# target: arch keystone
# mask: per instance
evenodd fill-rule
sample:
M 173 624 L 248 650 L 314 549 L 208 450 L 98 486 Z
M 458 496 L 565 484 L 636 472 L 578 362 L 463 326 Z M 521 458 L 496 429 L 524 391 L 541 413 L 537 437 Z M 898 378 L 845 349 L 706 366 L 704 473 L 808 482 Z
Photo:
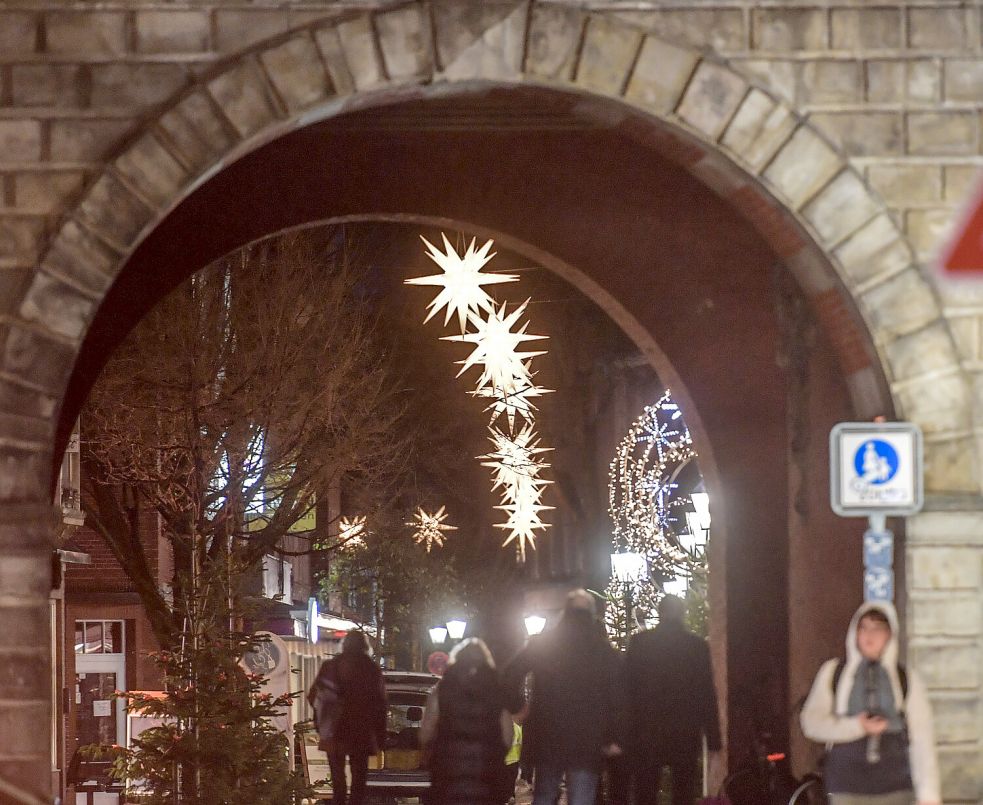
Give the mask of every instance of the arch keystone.
M 528 9 L 527 3 L 511 0 L 507 2 L 488 2 L 470 5 L 440 2 L 434 3 L 434 24 L 436 32 L 436 50 L 441 68 L 441 77 L 447 80 L 485 79 L 492 80 L 512 80 L 520 76 L 525 52 Z

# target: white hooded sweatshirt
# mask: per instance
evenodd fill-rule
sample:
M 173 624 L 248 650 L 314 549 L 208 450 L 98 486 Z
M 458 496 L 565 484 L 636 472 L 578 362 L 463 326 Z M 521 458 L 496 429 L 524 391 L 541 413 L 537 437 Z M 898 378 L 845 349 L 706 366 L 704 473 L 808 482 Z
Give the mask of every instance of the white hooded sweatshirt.
M 846 715 L 853 681 L 863 658 L 857 644 L 857 627 L 864 614 L 873 609 L 883 611 L 891 624 L 891 636 L 880 659 L 881 665 L 888 674 L 898 710 L 904 712 L 908 728 L 910 771 L 917 802 L 941 802 L 940 787 L 931 710 L 926 690 L 919 676 L 907 667 L 907 699 L 903 696 L 897 668 L 898 658 L 898 620 L 893 604 L 871 601 L 862 605 L 852 617 L 846 638 L 846 661 L 841 674 L 834 702 L 833 679 L 839 659 L 828 660 L 820 668 L 801 712 L 800 721 L 803 732 L 809 739 L 829 745 L 860 740 L 866 736 L 858 717 Z

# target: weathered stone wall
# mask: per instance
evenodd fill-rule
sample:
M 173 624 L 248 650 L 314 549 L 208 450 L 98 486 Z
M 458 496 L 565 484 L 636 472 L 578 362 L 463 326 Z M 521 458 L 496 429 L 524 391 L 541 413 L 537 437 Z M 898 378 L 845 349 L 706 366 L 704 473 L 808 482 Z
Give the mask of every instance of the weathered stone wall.
M 922 424 L 927 434 L 929 512 L 910 520 L 908 532 L 908 621 L 910 657 L 929 679 L 938 713 L 948 802 L 977 802 L 983 795 L 983 717 L 979 703 L 983 640 L 983 573 L 979 421 L 983 412 L 983 289 L 942 287 L 930 275 L 927 265 L 983 159 L 981 9 L 977 3 L 901 0 L 879 4 L 686 0 L 608 3 L 435 0 L 429 3 L 346 3 L 106 2 L 90 4 L 7 0 L 0 13 L 0 502 L 43 505 L 57 406 L 88 323 L 121 264 L 139 238 L 199 177 L 229 155 L 298 122 L 302 113 L 341 97 L 399 85 L 477 79 L 539 82 L 623 101 L 688 133 L 700 146 L 688 159 L 695 174 L 704 176 L 763 230 L 807 290 L 859 398 L 863 398 L 865 364 L 831 284 L 791 228 L 774 222 L 786 213 L 808 231 L 854 299 L 872 334 L 899 413 Z M 43 641 L 24 628 L 23 613 L 39 613 L 36 590 L 0 577 L 0 623 L 8 635 L 0 682 L 0 719 L 8 724 L 45 706 L 43 673 L 33 687 L 10 658 L 44 657 Z M 10 746 L 0 738 L 0 769 L 33 786 L 43 746 Z M 11 528 L 9 549 L 41 567 L 37 527 Z

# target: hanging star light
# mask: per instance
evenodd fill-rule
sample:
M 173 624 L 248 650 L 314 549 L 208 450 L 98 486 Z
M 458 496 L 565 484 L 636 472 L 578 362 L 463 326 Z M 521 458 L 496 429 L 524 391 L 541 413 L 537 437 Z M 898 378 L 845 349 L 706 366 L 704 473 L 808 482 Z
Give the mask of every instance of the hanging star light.
M 523 478 L 536 480 L 541 486 L 549 482 L 536 477 L 548 465 L 536 456 L 549 451 L 553 448 L 539 447 L 539 440 L 530 422 L 514 438 L 494 428 L 489 429 L 491 435 L 489 439 L 496 449 L 490 453 L 478 457 L 483 466 L 493 469 L 495 477 L 493 491 L 503 486 L 507 492 L 517 487 Z
M 339 538 L 342 544 L 345 549 L 354 549 L 365 545 L 363 534 L 366 533 L 366 516 L 357 516 L 351 519 L 347 517 L 342 517 L 339 522 Z
M 524 342 L 542 340 L 547 337 L 527 334 L 528 322 L 519 323 L 529 303 L 528 299 L 509 314 L 505 302 L 499 308 L 483 286 L 519 280 L 515 275 L 481 273 L 481 269 L 496 255 L 490 253 L 492 240 L 477 249 L 473 238 L 463 257 L 455 251 L 446 236 L 442 234 L 443 252 L 424 238 L 429 257 L 441 267 L 443 274 L 406 280 L 408 284 L 439 286 L 441 290 L 428 306 L 426 322 L 446 307 L 444 326 L 457 314 L 462 333 L 444 339 L 473 344 L 472 352 L 461 364 L 460 376 L 472 367 L 481 366 L 481 372 L 472 395 L 488 399 L 489 424 L 495 451 L 478 459 L 494 471 L 493 491 L 500 489 L 507 522 L 496 526 L 510 531 L 504 545 L 515 541 L 520 559 L 524 562 L 527 544 L 534 549 L 536 532 L 549 526 L 541 520 L 540 512 L 547 509 L 541 502 L 544 487 L 552 482 L 539 476 L 549 465 L 538 456 L 549 449 L 541 447 L 533 429 L 536 408 L 532 400 L 552 391 L 536 385 L 533 381 L 532 359 L 546 353 L 542 351 L 518 351 Z M 425 514 L 421 508 L 416 516 L 417 534 L 432 533 L 419 528 Z M 505 416 L 509 433 L 504 433 L 494 425 Z M 433 532 L 433 541 L 442 545 L 443 537 L 439 527 Z M 525 426 L 516 434 L 516 418 L 521 417 Z
M 484 409 L 491 412 L 490 422 L 493 423 L 504 415 L 510 432 L 514 431 L 516 416 L 520 417 L 527 423 L 533 423 L 537 408 L 531 399 L 555 392 L 554 390 L 538 386 L 531 382 L 533 375 L 530 368 L 530 361 L 525 364 L 526 376 L 530 377 L 528 383 L 523 378 L 513 377 L 512 381 L 499 388 L 488 386 L 481 386 L 469 393 L 473 396 L 487 398 L 493 401 Z
M 529 301 L 525 301 L 510 314 L 506 314 L 506 303 L 499 310 L 493 309 L 487 312 L 486 319 L 470 314 L 467 321 L 475 327 L 475 332 L 465 332 L 460 335 L 442 337 L 442 340 L 468 342 L 475 345 L 470 355 L 463 362 L 458 377 L 474 365 L 482 364 L 483 370 L 477 382 L 478 389 L 489 385 L 496 389 L 514 387 L 518 383 L 531 383 L 531 378 L 527 359 L 544 354 L 546 351 L 518 352 L 517 349 L 522 342 L 547 339 L 547 336 L 526 334 L 527 322 L 523 323 L 516 332 L 511 331 L 525 311 Z
M 495 507 L 508 513 L 508 517 L 505 523 L 494 524 L 496 528 L 504 529 L 510 532 L 502 544 L 506 546 L 515 541 L 521 561 L 525 561 L 527 545 L 535 549 L 536 531 L 544 530 L 550 527 L 550 524 L 543 522 L 540 515 L 542 511 L 553 510 L 553 506 L 547 506 L 537 503 L 542 489 L 525 488 L 530 490 L 529 497 Z
M 442 522 L 449 516 L 445 511 L 445 506 L 441 506 L 434 514 L 429 514 L 420 506 L 411 521 L 405 524 L 414 527 L 413 539 L 419 544 L 423 544 L 429 554 L 434 545 L 443 546 L 445 537 L 444 532 L 457 530 L 457 527 Z
M 484 274 L 480 271 L 496 254 L 489 253 L 494 241 L 489 239 L 480 249 L 476 249 L 476 242 L 473 237 L 464 255 L 460 256 L 451 245 L 446 236 L 442 233 L 444 252 L 421 236 L 428 249 L 427 254 L 442 270 L 443 274 L 407 279 L 406 284 L 441 287 L 441 291 L 428 306 L 429 313 L 425 319 L 425 324 L 446 305 L 445 327 L 456 312 L 459 319 L 461 333 L 465 332 L 469 313 L 493 309 L 493 302 L 483 286 L 517 281 L 519 276 L 508 274 Z

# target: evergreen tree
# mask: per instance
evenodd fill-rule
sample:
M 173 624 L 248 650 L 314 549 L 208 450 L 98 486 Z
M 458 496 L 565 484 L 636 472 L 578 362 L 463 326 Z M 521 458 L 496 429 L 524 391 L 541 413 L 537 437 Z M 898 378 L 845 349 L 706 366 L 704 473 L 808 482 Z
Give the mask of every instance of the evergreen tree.
M 142 793 L 140 801 L 153 805 L 169 805 L 177 801 L 185 805 L 281 805 L 306 792 L 301 774 L 289 768 L 289 737 L 278 731 L 271 720 L 290 706 L 293 693 L 277 697 L 266 691 L 267 678 L 244 669 L 243 655 L 262 647 L 262 639 L 229 626 L 238 603 L 237 582 L 242 576 L 242 568 L 221 570 L 214 566 L 188 580 L 187 616 L 176 647 L 152 655 L 165 677 L 165 697 L 133 693 L 124 694 L 132 707 L 163 722 L 141 733 L 117 763 L 117 773 L 132 781 Z

